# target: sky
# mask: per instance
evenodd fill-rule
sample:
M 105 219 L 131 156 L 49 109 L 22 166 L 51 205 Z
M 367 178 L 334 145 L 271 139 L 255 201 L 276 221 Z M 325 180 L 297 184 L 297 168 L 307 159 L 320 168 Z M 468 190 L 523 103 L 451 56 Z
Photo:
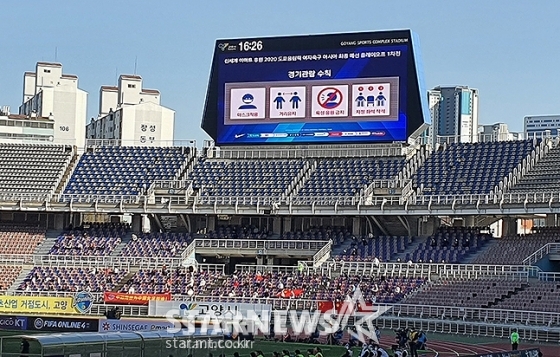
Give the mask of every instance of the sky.
M 480 99 L 479 124 L 507 123 L 511 131 L 523 131 L 523 116 L 538 114 L 560 114 L 560 20 L 560 0 L 525 1 L 495 0 L 452 1 L 448 0 L 358 0 L 346 1 L 324 0 L 242 1 L 212 0 L 126 1 L 2 0 L 3 15 L 0 21 L 0 42 L 3 49 L 0 59 L 0 105 L 9 105 L 15 113 L 22 100 L 23 72 L 34 70 L 36 61 L 59 61 L 65 73 L 78 75 L 80 88 L 88 92 L 88 118 L 97 116 L 99 86 L 116 84 L 117 74 L 131 74 L 135 72 L 143 77 L 144 87 L 160 90 L 162 105 L 176 110 L 175 139 L 204 141 L 209 138 L 200 128 L 215 40 L 220 39 L 403 29 L 411 29 L 419 35 L 426 86 L 430 88 L 440 85 L 466 85 L 478 89 Z

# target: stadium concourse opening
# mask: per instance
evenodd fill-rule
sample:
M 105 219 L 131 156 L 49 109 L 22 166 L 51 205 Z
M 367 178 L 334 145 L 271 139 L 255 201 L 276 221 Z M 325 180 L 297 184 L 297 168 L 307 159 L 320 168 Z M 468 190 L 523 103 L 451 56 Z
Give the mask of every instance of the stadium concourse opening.
M 29 357 L 161 357 L 178 356 L 207 357 L 211 354 L 218 356 L 222 353 L 218 344 L 209 342 L 223 340 L 223 336 L 215 333 L 211 336 L 194 334 L 187 336 L 181 332 L 171 333 L 164 330 L 158 331 L 96 333 L 60 333 L 33 335 L 19 335 L 0 338 L 0 357 L 18 357 L 22 356 Z M 202 340 L 205 342 L 197 345 L 194 341 Z

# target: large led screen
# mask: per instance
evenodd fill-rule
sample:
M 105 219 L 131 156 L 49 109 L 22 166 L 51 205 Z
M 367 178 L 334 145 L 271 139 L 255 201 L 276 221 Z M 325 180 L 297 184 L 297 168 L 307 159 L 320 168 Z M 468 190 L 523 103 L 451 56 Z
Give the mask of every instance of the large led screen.
M 403 31 L 250 39 L 217 41 L 202 126 L 219 145 L 285 143 L 313 144 L 318 143 L 353 143 L 403 141 L 424 122 L 420 102 L 419 80 L 413 55 L 411 34 L 409 30 Z

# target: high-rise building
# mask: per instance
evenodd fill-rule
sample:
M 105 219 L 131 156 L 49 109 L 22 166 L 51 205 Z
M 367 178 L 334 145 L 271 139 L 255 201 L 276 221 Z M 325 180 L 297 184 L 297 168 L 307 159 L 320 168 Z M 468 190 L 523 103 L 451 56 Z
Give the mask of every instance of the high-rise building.
M 529 138 L 537 137 L 538 138 L 546 136 L 557 136 L 560 132 L 560 115 L 535 115 L 524 117 L 524 130 L 526 134 Z
M 61 63 L 37 62 L 35 72 L 25 72 L 24 76 L 23 97 L 23 103 L 19 108 L 19 114 L 22 119 L 29 118 L 23 125 L 31 125 L 29 130 L 20 133 L 18 137 L 24 140 L 30 140 L 34 139 L 41 140 L 43 136 L 52 134 L 51 141 L 55 143 L 74 145 L 82 148 L 85 143 L 85 127 L 87 112 L 87 92 L 78 88 L 78 77 L 74 75 L 63 74 Z M 42 130 L 33 132 L 33 128 L 44 129 Z
M 432 122 L 432 132 L 434 136 L 434 142 L 478 142 L 478 90 L 470 88 L 466 86 L 438 86 L 428 92 L 429 105 Z
M 142 78 L 137 75 L 121 75 L 117 86 L 102 86 L 100 90 L 99 115 L 97 119 L 92 119 L 85 130 L 88 139 L 112 140 L 117 144 L 125 146 L 167 146 L 173 144 L 175 111 L 160 105 L 160 91 L 153 89 L 145 89 L 142 85 Z

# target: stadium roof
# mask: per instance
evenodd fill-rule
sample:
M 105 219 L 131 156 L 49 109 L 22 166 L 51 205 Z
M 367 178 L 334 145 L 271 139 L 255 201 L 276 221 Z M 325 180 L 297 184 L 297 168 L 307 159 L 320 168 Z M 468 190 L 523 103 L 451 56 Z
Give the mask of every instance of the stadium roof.
M 14 337 L 38 342 L 43 348 L 62 346 L 72 346 L 86 344 L 111 343 L 109 344 L 120 343 L 132 343 L 150 340 L 174 339 L 187 339 L 199 337 L 222 337 L 224 334 L 213 334 L 209 336 L 207 333 L 202 333 L 198 331 L 192 334 L 184 334 L 182 330 L 175 333 L 171 333 L 166 330 L 159 330 L 157 331 L 117 332 L 98 332 L 66 333 L 55 333 L 35 335 L 20 335 Z
M 86 344 L 124 342 L 140 342 L 143 338 L 136 333 L 130 332 L 122 332 L 100 333 L 93 332 L 95 333 L 67 333 L 32 335 L 25 335 L 19 336 L 20 338 L 38 342 L 43 347 L 49 347 L 73 345 Z

